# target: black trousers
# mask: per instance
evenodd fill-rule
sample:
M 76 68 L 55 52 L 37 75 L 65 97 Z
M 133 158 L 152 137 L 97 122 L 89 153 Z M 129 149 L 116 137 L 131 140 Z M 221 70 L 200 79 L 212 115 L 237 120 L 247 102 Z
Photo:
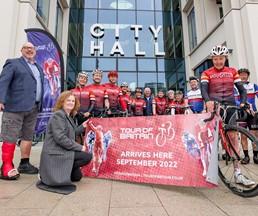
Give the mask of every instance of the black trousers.
M 74 162 L 71 175 L 71 181 L 80 181 L 81 177 L 82 179 L 82 174 L 80 168 L 81 167 L 86 165 L 90 162 L 92 158 L 92 154 L 84 152 L 75 152 Z

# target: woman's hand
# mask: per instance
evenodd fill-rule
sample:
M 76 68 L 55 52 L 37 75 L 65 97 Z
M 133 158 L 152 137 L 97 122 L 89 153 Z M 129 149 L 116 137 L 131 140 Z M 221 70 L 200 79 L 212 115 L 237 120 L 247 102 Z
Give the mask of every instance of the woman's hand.
M 82 125 L 85 129 L 86 128 L 88 124 L 89 120 L 89 119 L 85 121 L 82 123 Z
M 83 152 L 87 152 L 85 151 L 87 150 L 85 145 L 84 144 L 81 151 Z

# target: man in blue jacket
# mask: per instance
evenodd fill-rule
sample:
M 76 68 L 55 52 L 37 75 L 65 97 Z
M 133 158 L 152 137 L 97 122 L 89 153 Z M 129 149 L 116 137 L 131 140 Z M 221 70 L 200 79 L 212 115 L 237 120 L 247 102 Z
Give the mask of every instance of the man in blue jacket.
M 21 50 L 22 56 L 19 58 L 7 60 L 0 75 L 0 111 L 3 111 L 1 133 L 3 142 L 2 147 L 2 156 L 1 179 L 12 180 L 19 178 L 19 173 L 32 174 L 38 174 L 38 169 L 30 164 L 29 160 L 33 135 L 35 127 L 38 112 L 40 111 L 43 92 L 43 82 L 44 76 L 41 68 L 34 60 L 36 53 L 35 46 L 31 43 L 28 42 L 23 45 Z M 21 138 L 21 143 L 20 147 L 21 151 L 21 160 L 17 171 L 14 167 L 13 159 L 17 138 Z

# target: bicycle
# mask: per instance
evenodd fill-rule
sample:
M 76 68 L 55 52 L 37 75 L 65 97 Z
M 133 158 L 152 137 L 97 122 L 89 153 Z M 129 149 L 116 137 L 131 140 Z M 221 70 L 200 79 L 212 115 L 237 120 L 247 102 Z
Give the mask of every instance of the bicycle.
M 216 115 L 219 116 L 218 113 L 223 111 L 222 117 L 219 117 L 218 127 L 219 131 L 218 144 L 217 142 L 218 154 L 218 173 L 220 178 L 226 187 L 230 189 L 234 193 L 240 196 L 245 197 L 252 197 L 258 195 L 258 173 L 255 173 L 254 168 L 252 164 L 246 165 L 242 165 L 240 162 L 242 155 L 240 154 L 241 142 L 241 135 L 245 135 L 247 138 L 250 144 L 258 146 L 258 140 L 246 129 L 237 124 L 247 117 L 246 108 L 241 108 L 234 106 L 230 106 L 224 107 L 215 102 L 214 111 L 208 119 L 204 119 L 203 122 L 208 122 L 215 118 Z M 249 179 L 254 180 L 255 184 L 251 186 L 246 186 L 239 184 L 234 181 L 234 162 L 238 164 L 242 174 Z M 228 124 L 224 123 L 229 108 L 235 109 L 238 112 L 235 112 L 235 118 L 232 117 Z M 236 117 L 239 112 L 244 113 L 244 117 L 240 119 Z M 224 158 L 222 157 L 224 154 L 224 150 L 227 156 Z M 237 140 L 238 144 L 234 145 Z
M 169 121 L 165 122 L 167 123 L 160 125 L 162 126 L 158 128 L 159 133 L 157 134 L 156 139 L 156 145 L 160 147 L 164 146 L 166 143 L 168 139 L 170 141 L 173 140 L 175 135 L 175 131 L 173 127 L 172 128 L 172 123 Z

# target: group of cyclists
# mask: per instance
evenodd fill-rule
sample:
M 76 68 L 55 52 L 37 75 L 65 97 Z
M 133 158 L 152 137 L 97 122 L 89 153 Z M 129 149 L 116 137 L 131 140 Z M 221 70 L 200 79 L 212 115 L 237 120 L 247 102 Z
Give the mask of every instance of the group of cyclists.
M 134 96 L 132 96 L 131 91 L 126 82 L 122 82 L 120 86 L 117 85 L 118 77 L 118 71 L 111 71 L 108 73 L 109 83 L 101 84 L 103 72 L 97 69 L 92 72 L 93 84 L 87 85 L 89 77 L 88 73 L 83 71 L 79 72 L 77 79 L 77 84 L 75 88 L 71 90 L 80 101 L 80 111 L 77 116 L 79 123 L 84 121 L 87 117 L 106 117 L 129 116 L 140 116 L 161 115 L 176 114 L 197 113 L 201 113 L 204 109 L 204 101 L 201 95 L 201 92 L 199 88 L 199 80 L 195 77 L 190 77 L 190 85 L 192 89 L 184 96 L 183 92 L 179 90 L 177 91 L 170 90 L 166 92 L 164 88 L 158 90 L 156 97 L 153 97 L 151 93 L 151 89 L 147 87 L 144 90 L 138 86 L 134 92 Z
M 92 76 L 93 84 L 87 85 L 89 77 L 87 73 L 83 71 L 78 74 L 77 85 L 72 91 L 79 100 L 81 104 L 80 111 L 77 116 L 79 125 L 89 117 L 103 117 L 132 116 L 141 116 L 196 113 L 209 112 L 214 112 L 214 101 L 227 106 L 236 106 L 243 107 L 250 104 L 246 126 L 255 134 L 258 129 L 257 124 L 257 117 L 255 101 L 255 97 L 258 96 L 258 86 L 248 81 L 250 73 L 248 69 L 240 69 L 239 71 L 225 65 L 229 52 L 226 46 L 218 45 L 212 48 L 210 56 L 214 66 L 203 72 L 200 83 L 198 77 L 189 77 L 189 84 L 191 88 L 184 96 L 183 91 L 176 91 L 170 90 L 166 92 L 165 89 L 160 89 L 155 97 L 152 96 L 150 87 L 144 89 L 137 87 L 133 97 L 127 83 L 123 81 L 120 86 L 117 85 L 118 75 L 118 71 L 110 71 L 108 74 L 109 83 L 102 84 L 103 72 L 97 69 L 92 72 Z M 244 176 L 241 172 L 238 161 L 234 161 L 235 177 L 235 182 L 247 186 L 255 184 L 252 180 Z M 250 157 L 248 154 L 248 144 L 243 137 L 241 142 L 244 153 L 244 157 L 241 161 L 242 164 L 248 164 L 250 161 Z M 227 113 L 225 123 L 227 124 L 235 113 L 235 109 L 227 109 Z M 254 146 L 253 151 L 253 162 L 258 165 L 258 152 Z M 235 137 L 236 133 L 231 135 Z

